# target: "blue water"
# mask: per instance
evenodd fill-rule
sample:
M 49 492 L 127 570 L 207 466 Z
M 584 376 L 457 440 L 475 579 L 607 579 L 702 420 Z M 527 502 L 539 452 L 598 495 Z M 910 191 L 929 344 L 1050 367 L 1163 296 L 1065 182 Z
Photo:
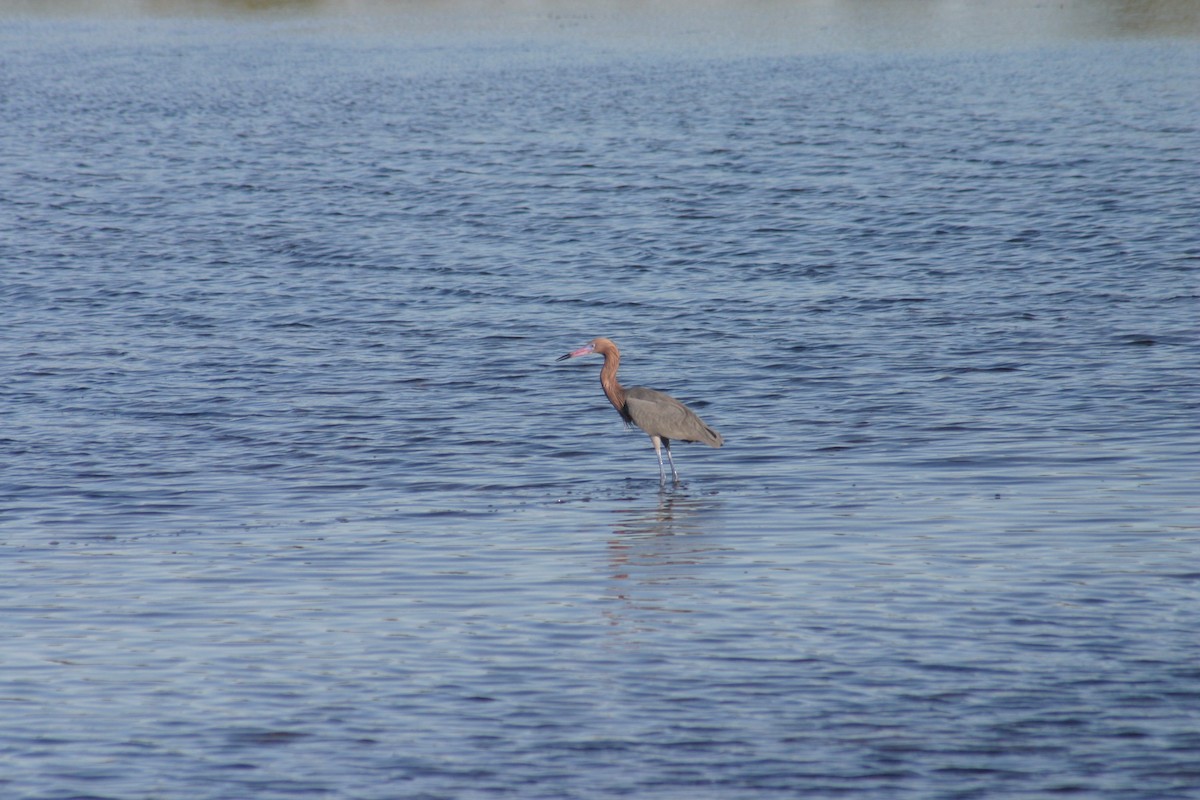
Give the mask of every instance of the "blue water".
M 0 610 L 0 795 L 9 798 L 286 798 L 1197 797 L 1200 786 L 1200 59 L 1196 39 L 1106 37 L 1009 47 L 707 50 L 684 38 L 660 49 L 586 38 L 408 32 L 306 17 L 23 19 L 0 23 Z M 662 487 L 648 438 L 624 428 L 597 385 L 598 360 L 553 360 L 599 334 L 622 345 L 622 379 L 676 394 L 725 435 L 725 447 L 675 446 L 683 485 Z

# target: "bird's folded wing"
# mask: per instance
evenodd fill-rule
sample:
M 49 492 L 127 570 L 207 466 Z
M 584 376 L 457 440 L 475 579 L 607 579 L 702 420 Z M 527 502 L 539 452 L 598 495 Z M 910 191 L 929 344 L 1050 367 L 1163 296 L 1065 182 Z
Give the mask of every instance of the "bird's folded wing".
M 693 441 L 704 436 L 706 427 L 693 412 L 677 400 L 664 393 L 644 387 L 632 387 L 626 391 L 626 405 L 630 416 L 634 423 L 649 434 L 661 436 L 670 439 Z

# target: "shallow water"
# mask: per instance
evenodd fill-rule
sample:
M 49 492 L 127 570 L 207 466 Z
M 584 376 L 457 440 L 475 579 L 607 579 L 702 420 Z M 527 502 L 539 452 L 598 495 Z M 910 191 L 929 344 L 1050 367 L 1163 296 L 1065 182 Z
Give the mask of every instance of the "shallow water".
M 683 36 L 660 50 L 589 37 L 451 36 L 300 17 L 11 19 L 0 28 L 3 321 L 0 452 L 0 791 L 7 797 L 881 797 L 1191 797 L 1199 790 L 1200 416 L 1199 49 L 1192 38 L 1062 40 L 1036 47 L 705 51 Z M 723 449 L 676 445 L 684 485 L 661 487 L 648 439 L 623 429 L 597 384 L 598 361 L 553 359 L 599 334 L 623 346 L 622 378 L 675 393 L 726 436 Z

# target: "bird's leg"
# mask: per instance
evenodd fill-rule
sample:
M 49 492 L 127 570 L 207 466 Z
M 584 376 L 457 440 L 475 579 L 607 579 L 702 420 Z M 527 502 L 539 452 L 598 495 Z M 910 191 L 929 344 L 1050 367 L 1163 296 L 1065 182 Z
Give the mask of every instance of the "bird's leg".
M 675 484 L 679 484 L 681 481 L 675 467 L 671 453 L 669 439 L 663 438 L 663 444 L 665 448 Z
M 661 450 L 660 437 L 652 435 L 650 438 L 654 447 L 658 460 L 660 471 L 660 484 L 665 483 L 665 473 Z M 668 447 L 668 457 L 669 455 L 669 445 Z

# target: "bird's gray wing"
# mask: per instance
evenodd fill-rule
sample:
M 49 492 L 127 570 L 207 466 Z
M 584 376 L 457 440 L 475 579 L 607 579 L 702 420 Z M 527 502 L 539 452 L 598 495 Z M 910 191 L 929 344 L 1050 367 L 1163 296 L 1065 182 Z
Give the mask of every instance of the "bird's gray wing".
M 699 441 L 719 447 L 721 440 L 720 435 L 704 423 L 697 415 L 676 399 L 662 392 L 637 385 L 626 390 L 626 407 L 633 422 L 649 435 L 684 441 Z

